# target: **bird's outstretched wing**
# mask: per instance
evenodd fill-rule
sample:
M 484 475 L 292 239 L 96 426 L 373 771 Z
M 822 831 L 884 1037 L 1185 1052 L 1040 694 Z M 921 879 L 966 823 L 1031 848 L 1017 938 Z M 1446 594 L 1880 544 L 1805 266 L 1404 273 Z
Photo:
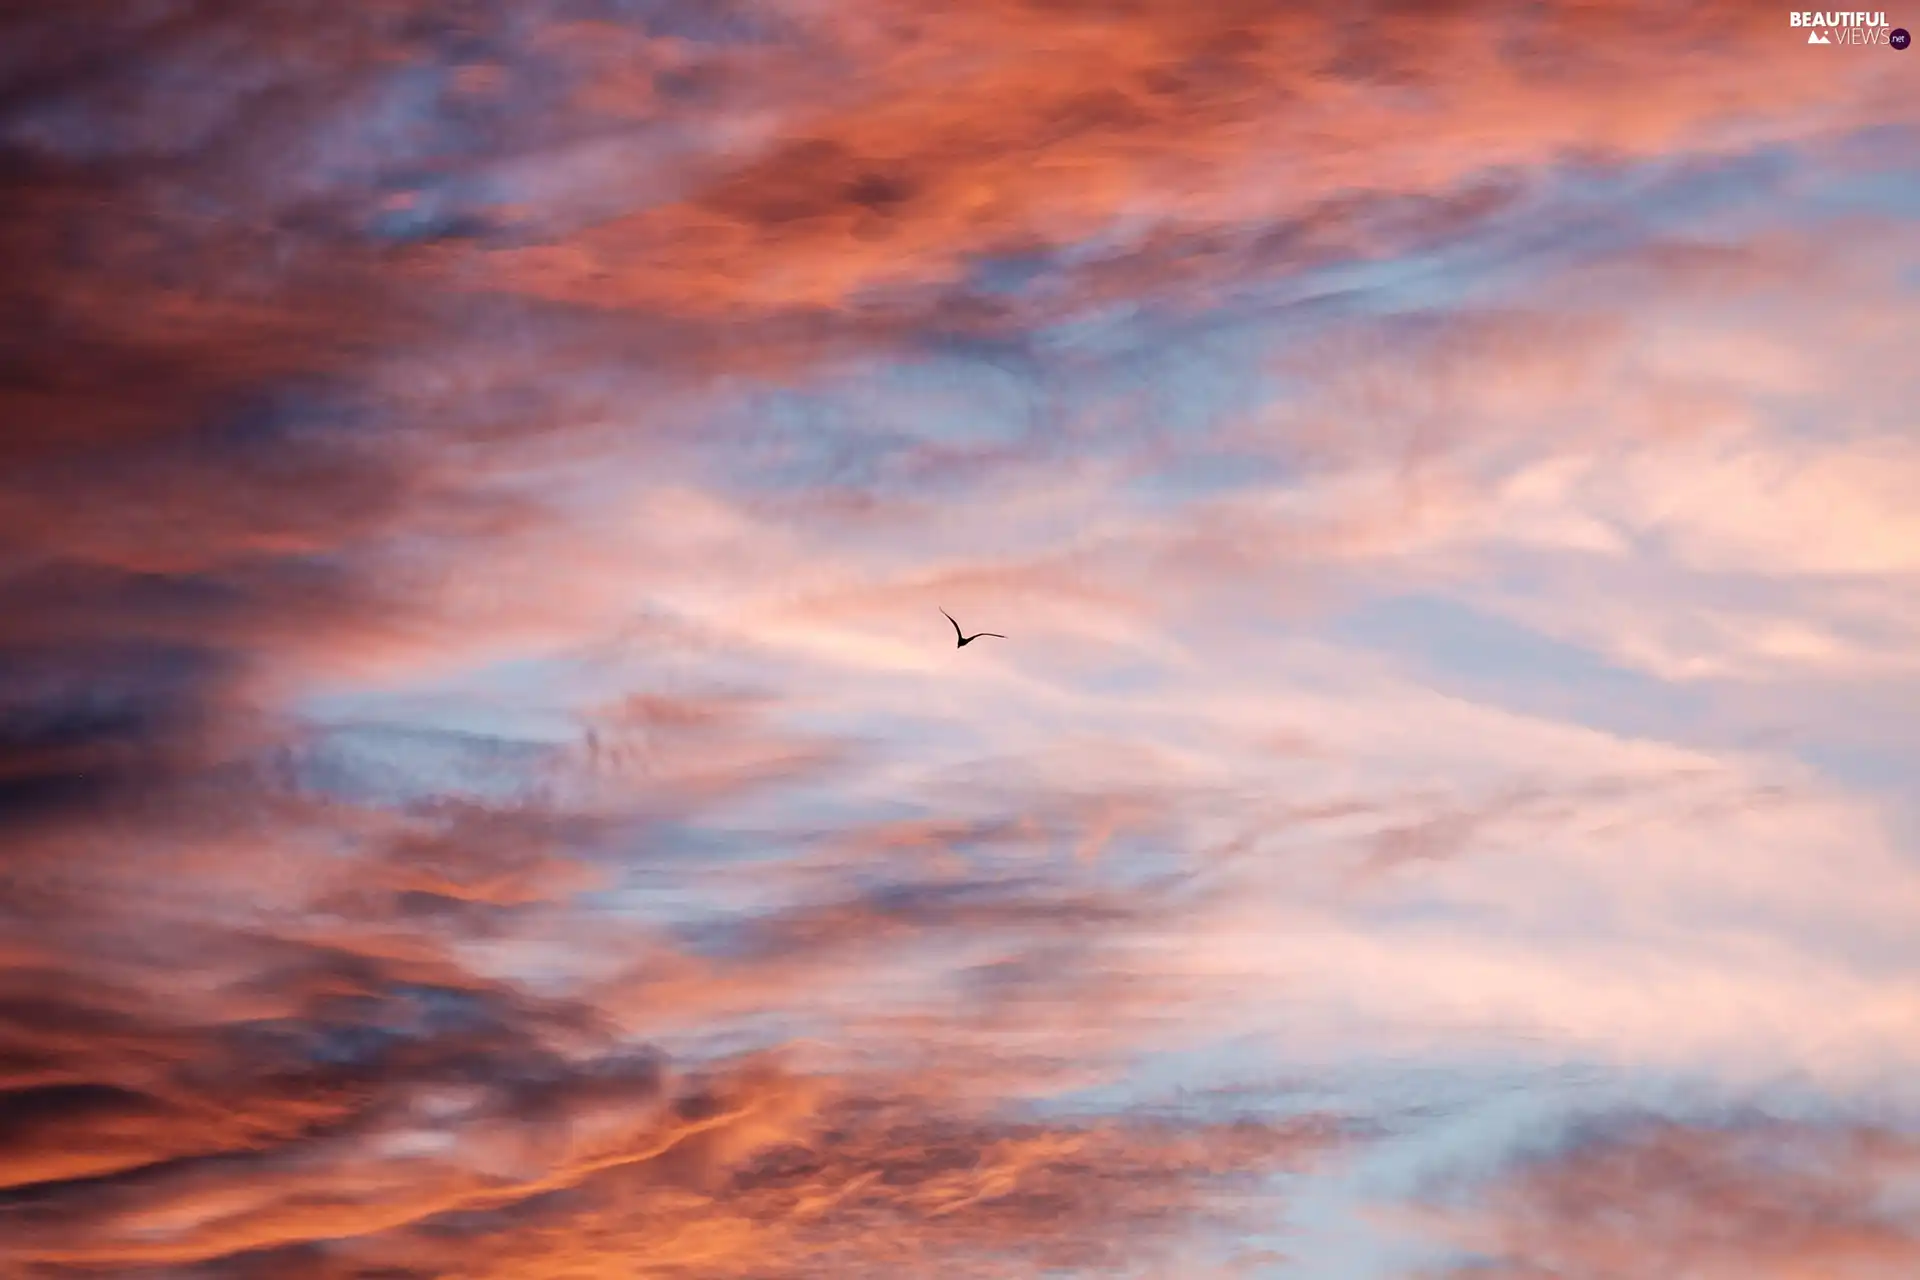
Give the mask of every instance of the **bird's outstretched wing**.
M 957 621 L 953 620 L 950 614 L 946 614 L 945 609 L 939 610 L 948 618 L 949 622 L 953 625 L 957 638 L 964 640 L 965 638 Z
M 996 638 L 1009 638 L 999 633 L 977 633 L 973 638 L 978 638 L 981 636 L 990 636 Z

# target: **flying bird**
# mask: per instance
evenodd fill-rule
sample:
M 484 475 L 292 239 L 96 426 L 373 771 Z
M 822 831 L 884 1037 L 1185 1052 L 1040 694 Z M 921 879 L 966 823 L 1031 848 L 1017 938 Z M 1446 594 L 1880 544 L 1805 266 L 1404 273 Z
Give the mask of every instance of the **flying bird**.
M 981 636 L 992 636 L 996 638 L 1008 638 L 998 633 L 976 633 L 971 636 L 962 634 L 959 624 L 944 610 L 940 610 L 953 626 L 957 637 L 957 647 L 962 647 Z

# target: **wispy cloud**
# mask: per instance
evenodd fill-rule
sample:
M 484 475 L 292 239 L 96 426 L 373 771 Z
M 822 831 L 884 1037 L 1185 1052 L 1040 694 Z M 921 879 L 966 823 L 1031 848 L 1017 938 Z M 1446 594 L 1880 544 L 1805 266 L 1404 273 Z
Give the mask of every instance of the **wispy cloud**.
M 1363 1120 L 1407 1101 L 1292 1091 L 1396 1054 L 1439 1072 L 1575 1059 L 1627 1078 L 1678 1071 L 1736 1095 L 1786 1076 L 1863 1106 L 1912 1069 L 1920 884 L 1892 777 L 1914 760 L 1913 269 L 1912 97 L 1899 58 L 1816 53 L 1744 6 L 1393 4 L 1314 13 L 1246 3 L 394 4 L 374 6 L 181 4 L 0 18 L 0 419 L 0 1259 L 22 1276 L 780 1276 L 1243 1271 L 1292 1265 L 1276 1224 L 1335 1159 L 1415 1140 Z M 1906 1156 L 1890 1130 L 1676 1124 L 1604 1129 L 1462 1209 L 1510 1270 L 1897 1264 L 1908 1242 L 1872 1202 Z M 1576 1183 L 1655 1224 L 1617 1236 L 1561 1210 Z M 1648 1163 L 1698 1174 L 1645 1208 L 1624 1173 Z M 941 608 L 1010 640 L 955 654 Z M 1682 1229 L 1717 1205 L 1752 1228 L 1722 1241 Z
M 1588 1121 L 1555 1150 L 1520 1160 L 1458 1206 L 1462 1245 L 1477 1258 L 1443 1274 L 1462 1277 L 1598 1277 L 1647 1273 L 1771 1277 L 1801 1276 L 1880 1277 L 1909 1272 L 1920 1258 L 1920 1239 L 1911 1228 L 1910 1202 L 1920 1154 L 1910 1133 L 1875 1125 L 1737 1117 L 1721 1123 L 1611 1115 Z

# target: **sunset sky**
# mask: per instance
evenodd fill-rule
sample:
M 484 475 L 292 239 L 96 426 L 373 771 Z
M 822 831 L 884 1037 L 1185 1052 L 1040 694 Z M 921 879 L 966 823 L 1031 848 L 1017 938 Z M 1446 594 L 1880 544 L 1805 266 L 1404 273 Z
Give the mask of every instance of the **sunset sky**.
M 1912 1280 L 1920 1264 L 1920 51 L 1809 37 L 1784 6 L 1447 0 L 1321 5 L 1212 0 L 127 0 L 0 6 L 0 1274 L 25 1280 L 1080 1280 Z

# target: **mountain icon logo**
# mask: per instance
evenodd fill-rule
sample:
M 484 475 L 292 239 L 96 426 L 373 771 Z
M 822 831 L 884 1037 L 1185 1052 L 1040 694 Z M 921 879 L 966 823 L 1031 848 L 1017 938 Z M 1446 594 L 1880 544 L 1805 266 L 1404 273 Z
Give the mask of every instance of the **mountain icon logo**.
M 1829 44 L 1830 40 L 1824 35 L 1816 31 L 1809 33 L 1807 44 Z

